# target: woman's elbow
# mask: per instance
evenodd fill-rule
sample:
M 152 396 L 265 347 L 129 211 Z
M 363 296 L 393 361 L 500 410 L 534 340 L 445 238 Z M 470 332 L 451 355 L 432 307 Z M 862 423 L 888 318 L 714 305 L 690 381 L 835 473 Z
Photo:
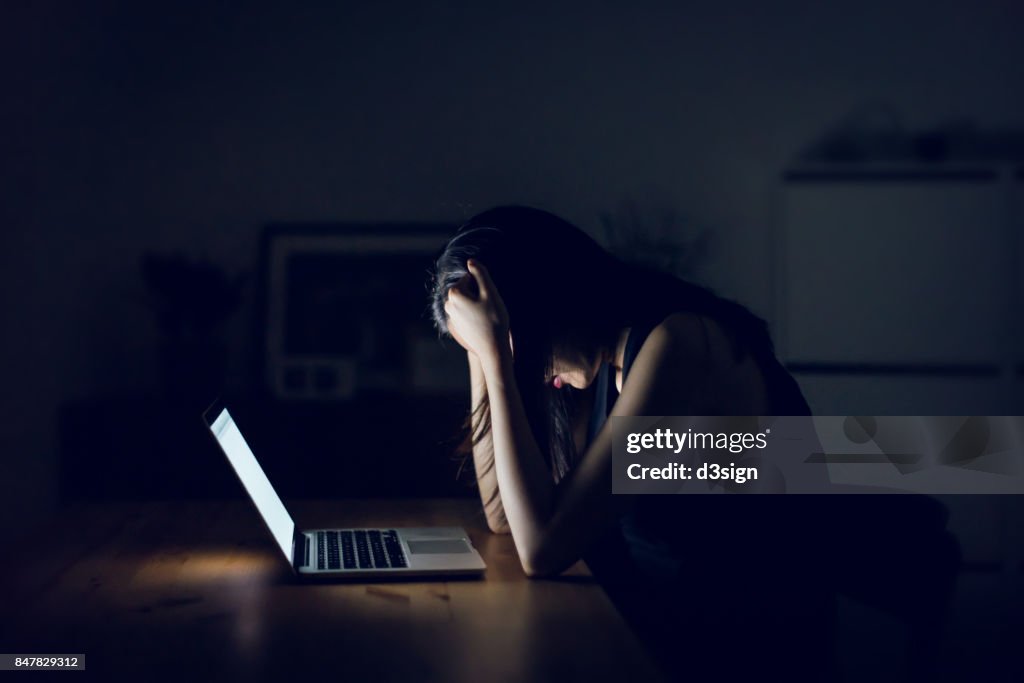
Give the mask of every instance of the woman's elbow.
M 526 560 L 522 560 L 521 563 L 524 574 L 529 578 L 533 579 L 550 577 L 552 573 L 547 571 L 531 562 Z
M 507 521 L 503 519 L 499 520 L 498 519 L 488 518 L 487 520 L 487 524 L 490 531 L 495 534 L 509 534 L 510 530 Z
M 527 577 L 532 578 L 545 578 L 559 575 L 569 567 L 572 563 L 558 562 L 542 553 L 538 552 L 528 552 L 520 555 L 520 560 L 522 568 Z

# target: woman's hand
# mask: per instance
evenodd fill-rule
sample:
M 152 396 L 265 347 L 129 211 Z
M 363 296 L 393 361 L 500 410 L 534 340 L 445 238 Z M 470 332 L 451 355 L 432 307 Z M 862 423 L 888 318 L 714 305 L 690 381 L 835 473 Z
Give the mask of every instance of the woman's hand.
M 448 331 L 458 343 L 469 352 L 475 355 L 483 362 L 499 358 L 503 350 L 511 351 L 508 313 L 498 291 L 483 264 L 470 259 L 466 265 L 470 273 L 449 289 L 444 309 L 448 317 Z

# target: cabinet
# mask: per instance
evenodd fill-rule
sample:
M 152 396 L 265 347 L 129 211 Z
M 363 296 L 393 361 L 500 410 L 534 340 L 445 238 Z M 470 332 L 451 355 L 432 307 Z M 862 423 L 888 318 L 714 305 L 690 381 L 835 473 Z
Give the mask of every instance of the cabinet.
M 1024 398 L 1024 326 L 1022 322 L 1024 243 L 1024 170 L 1007 164 L 964 167 L 859 166 L 854 169 L 822 166 L 791 169 L 783 174 L 781 213 L 775 239 L 775 332 L 779 354 L 803 386 L 813 409 L 821 414 L 1019 414 Z
M 780 358 L 795 375 L 815 413 L 826 415 L 1022 415 L 1024 406 L 1024 166 L 998 165 L 906 167 L 859 166 L 855 169 L 823 166 L 791 169 L 783 174 L 774 268 L 775 334 Z M 1024 526 L 1024 496 L 972 496 L 940 496 L 950 511 L 949 528 L 959 539 L 967 568 L 988 569 L 1024 567 L 1020 531 Z

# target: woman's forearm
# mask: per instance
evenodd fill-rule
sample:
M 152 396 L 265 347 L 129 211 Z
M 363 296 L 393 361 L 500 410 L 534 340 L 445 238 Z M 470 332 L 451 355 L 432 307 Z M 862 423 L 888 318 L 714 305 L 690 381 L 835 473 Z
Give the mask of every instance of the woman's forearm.
M 493 533 L 508 533 L 509 529 L 500 494 L 494 461 L 492 432 L 489 432 L 473 444 L 472 449 L 473 462 L 480 495 L 488 526 Z M 480 427 L 476 410 L 483 400 L 487 400 L 486 383 L 480 361 L 474 353 L 467 353 L 469 366 L 471 389 L 471 432 L 475 440 Z
M 545 531 L 553 510 L 555 486 L 529 425 L 514 377 L 511 352 L 508 347 L 501 347 L 493 353 L 485 355 L 481 362 L 490 408 L 491 430 L 497 484 L 501 492 L 504 511 L 524 569 L 529 575 L 545 573 Z

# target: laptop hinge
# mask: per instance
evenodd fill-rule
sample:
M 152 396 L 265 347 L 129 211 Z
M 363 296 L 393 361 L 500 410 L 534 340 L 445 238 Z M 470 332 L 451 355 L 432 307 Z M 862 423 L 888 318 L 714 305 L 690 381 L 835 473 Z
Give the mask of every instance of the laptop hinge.
M 295 529 L 293 533 L 292 548 L 293 565 L 296 569 L 302 567 L 306 567 L 309 563 L 309 545 L 306 535 Z

